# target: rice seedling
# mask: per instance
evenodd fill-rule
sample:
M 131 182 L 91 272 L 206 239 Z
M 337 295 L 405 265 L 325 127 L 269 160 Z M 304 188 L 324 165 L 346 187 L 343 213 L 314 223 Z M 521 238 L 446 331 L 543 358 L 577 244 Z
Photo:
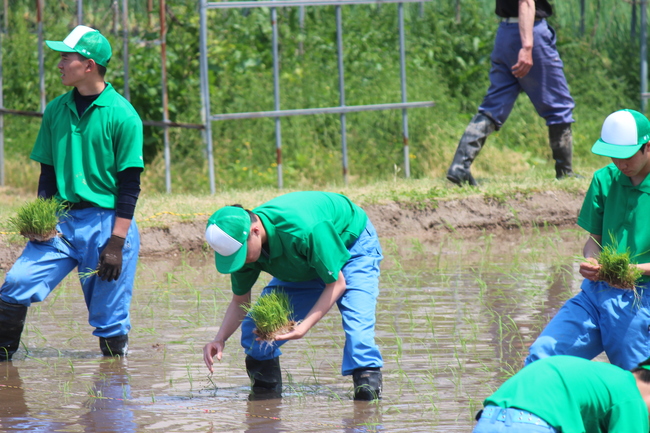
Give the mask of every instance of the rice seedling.
M 598 256 L 598 260 L 600 267 L 598 274 L 598 279 L 606 282 L 611 286 L 622 289 L 628 289 L 636 291 L 636 282 L 639 280 L 643 273 L 631 260 L 629 248 L 626 252 L 617 252 L 617 245 L 607 245 L 602 248 L 602 250 Z
M 78 272 L 78 277 L 79 275 L 80 280 L 85 281 L 86 279 L 98 274 L 98 269 L 93 270 L 89 268 L 87 268 L 87 270 L 82 272 Z
M 293 312 L 287 294 L 280 290 L 276 290 L 272 292 L 260 297 L 254 305 L 242 307 L 250 316 L 256 324 L 257 334 L 260 339 L 269 343 L 273 342 L 276 335 L 284 334 L 293 330 L 297 323 L 291 319 Z
M 43 242 L 51 239 L 59 235 L 55 227 L 59 221 L 59 217 L 66 214 L 66 208 L 64 204 L 54 199 L 44 199 L 40 197 L 33 201 L 25 203 L 17 212 L 15 216 L 8 219 L 9 226 L 12 230 L 18 232 L 23 236 L 31 240 Z

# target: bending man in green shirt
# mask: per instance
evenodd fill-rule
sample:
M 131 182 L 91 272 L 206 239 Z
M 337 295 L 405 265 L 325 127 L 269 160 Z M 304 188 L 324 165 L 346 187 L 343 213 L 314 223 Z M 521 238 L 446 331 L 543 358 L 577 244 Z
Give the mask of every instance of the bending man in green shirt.
M 343 195 L 323 192 L 295 192 L 278 197 L 250 211 L 237 206 L 227 206 L 214 213 L 209 220 L 206 230 L 206 240 L 214 250 L 217 271 L 231 275 L 233 297 L 216 337 L 204 347 L 204 360 L 209 370 L 213 372 L 213 358 L 221 359 L 225 343 L 241 324 L 242 330 L 241 344 L 246 354 L 246 366 L 254 394 L 279 395 L 282 385 L 279 361 L 280 347 L 289 340 L 302 338 L 336 303 L 341 313 L 346 339 L 343 356 L 342 375 L 353 375 L 355 400 L 369 400 L 381 397 L 382 378 L 380 369 L 383 365 L 381 354 L 374 340 L 375 308 L 378 294 L 379 264 L 383 258 L 376 232 L 364 211 Z M 274 277 L 263 291 L 261 296 L 280 289 L 288 295 L 297 325 L 293 331 L 276 337 L 273 345 L 257 343 L 254 323 L 241 307 L 251 303 L 251 290 L 263 270 Z
M 646 360 L 630 372 L 608 363 L 590 361 L 578 357 L 560 355 L 542 359 L 525 367 L 507 381 L 493 394 L 484 401 L 484 409 L 477 415 L 478 423 L 472 433 L 519 432 L 534 433 L 538 432 L 587 433 L 647 433 L 649 429 L 650 383 L 650 360 Z

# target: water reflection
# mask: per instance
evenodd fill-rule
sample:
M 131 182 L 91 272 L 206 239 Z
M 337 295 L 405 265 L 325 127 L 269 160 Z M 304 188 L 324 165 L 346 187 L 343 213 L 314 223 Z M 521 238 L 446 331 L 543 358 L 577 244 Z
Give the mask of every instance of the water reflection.
M 80 416 L 78 421 L 86 433 L 115 432 L 131 433 L 137 431 L 137 426 L 133 420 L 133 413 L 127 402 L 131 397 L 130 386 L 127 368 L 127 358 L 108 358 L 101 361 L 95 374 L 93 386 L 89 391 L 90 397 L 83 405 L 89 410 Z
M 7 429 L 15 428 L 18 420 L 23 420 L 28 411 L 24 394 L 23 383 L 17 370 L 12 361 L 0 363 L 0 427 Z
M 37 432 L 53 432 L 65 427 L 67 423 L 48 419 L 40 419 L 29 414 L 29 409 L 26 403 L 24 384 L 20 376 L 18 369 L 11 360 L 4 362 L 0 362 L 0 428 L 2 432 L 20 431 Z
M 246 428 L 245 432 L 250 433 L 267 433 L 284 432 L 289 431 L 286 427 L 282 425 L 282 416 L 281 412 L 282 398 L 268 398 L 270 399 L 249 400 L 247 404 Z
M 228 343 L 231 347 L 210 379 L 202 360 L 202 345 L 213 338 L 231 297 L 229 277 L 217 274 L 212 256 L 180 255 L 172 259 L 142 259 L 131 309 L 133 328 L 130 338 L 130 356 L 125 360 L 102 359 L 96 356 L 96 341 L 86 329 L 84 304 L 75 281 L 57 290 L 57 297 L 49 298 L 31 311 L 23 341 L 28 353 L 12 363 L 0 363 L 0 431 L 169 432 L 276 432 L 297 431 L 356 432 L 471 431 L 474 416 L 484 398 L 520 367 L 530 344 L 566 299 L 579 289 L 573 256 L 579 253 L 585 240 L 582 232 L 533 231 L 463 238 L 450 235 L 440 240 L 381 239 L 386 253 L 377 308 L 376 335 L 384 356 L 384 398 L 379 403 L 355 402 L 350 398 L 350 379 L 339 375 L 344 339 L 340 332 L 340 316 L 334 308 L 303 339 L 294 342 L 283 360 L 284 393 L 281 399 L 251 401 L 238 333 Z M 253 290 L 257 294 L 268 279 Z

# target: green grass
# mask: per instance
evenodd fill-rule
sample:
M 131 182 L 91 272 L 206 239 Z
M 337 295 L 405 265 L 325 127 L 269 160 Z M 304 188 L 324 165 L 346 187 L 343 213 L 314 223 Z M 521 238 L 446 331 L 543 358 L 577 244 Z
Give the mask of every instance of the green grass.
M 257 335 L 265 341 L 274 341 L 274 335 L 288 332 L 293 327 L 294 323 L 291 319 L 293 312 L 287 294 L 280 290 L 276 290 L 272 292 L 260 297 L 254 305 L 241 307 L 250 315 L 256 325 Z
M 144 188 L 137 203 L 135 217 L 140 228 L 153 227 L 165 228 L 179 222 L 197 221 L 205 220 L 220 207 L 239 203 L 248 208 L 252 208 L 280 195 L 297 190 L 316 190 L 342 193 L 362 207 L 381 204 L 397 203 L 402 207 L 415 210 L 434 209 L 439 203 L 444 201 L 480 197 L 501 202 L 516 198 L 524 198 L 535 193 L 563 192 L 582 196 L 590 184 L 591 172 L 583 171 L 585 179 L 569 179 L 558 181 L 549 173 L 539 170 L 531 170 L 526 173 L 514 175 L 488 175 L 477 177 L 481 187 L 457 187 L 442 177 L 419 179 L 397 179 L 345 186 L 333 182 L 317 185 L 306 184 L 299 188 L 287 188 L 280 190 L 271 185 L 261 188 L 220 189 L 216 195 L 179 193 L 169 194 L 156 193 Z M 4 203 L 0 208 L 0 231 L 8 228 L 7 219 L 29 198 L 29 194 L 22 189 L 7 187 L 0 187 L 0 202 Z M 603 164 L 608 163 L 601 158 Z
M 25 237 L 42 241 L 50 239 L 57 234 L 56 226 L 60 216 L 66 212 L 64 205 L 55 199 L 47 199 L 37 198 L 36 200 L 26 203 L 17 211 L 16 215 L 8 219 L 10 229 L 18 232 Z
M 435 101 L 433 108 L 408 110 L 411 177 L 417 180 L 443 178 L 464 129 L 477 109 L 489 85 L 490 54 L 498 21 L 491 0 L 481 0 L 461 3 L 460 22 L 456 20 L 455 2 L 432 1 L 422 5 L 405 5 L 407 94 L 409 101 Z M 613 0 L 586 3 L 585 34 L 578 30 L 580 6 L 575 2 L 559 2 L 550 23 L 557 29 L 559 51 L 575 103 L 574 162 L 578 172 L 588 174 L 604 162 L 589 152 L 607 115 L 620 108 L 639 108 L 639 72 L 638 40 L 630 36 L 631 4 Z M 248 11 L 209 11 L 209 79 L 212 111 L 228 113 L 271 110 L 274 102 L 269 9 L 255 8 Z M 335 106 L 339 104 L 334 7 L 309 8 L 300 27 L 297 8 L 279 8 L 281 108 L 286 109 Z M 344 20 L 346 105 L 358 105 L 395 102 L 401 98 L 398 40 L 396 28 L 396 5 L 360 5 L 341 8 Z M 324 185 L 343 187 L 340 123 L 338 114 L 281 118 L 283 179 L 285 187 L 296 189 L 322 189 Z M 212 122 L 216 183 L 217 191 L 267 188 L 276 185 L 275 121 L 271 119 Z M 545 123 L 525 96 L 520 97 L 504 128 L 491 136 L 472 168 L 475 177 L 516 176 L 539 171 L 552 178 L 553 168 Z M 346 118 L 350 186 L 358 187 L 404 177 L 402 116 L 400 110 L 349 113 Z M 195 0 L 168 0 L 170 15 L 167 38 L 169 111 L 171 121 L 200 123 L 202 106 L 199 89 L 198 20 Z M 6 108 L 22 110 L 39 110 L 38 74 L 34 74 L 37 50 L 35 9 L 31 0 L 14 0 L 8 14 L 9 29 L 2 47 L 5 59 L 5 93 L 13 95 Z M 130 7 L 129 83 L 132 103 L 144 120 L 161 120 L 161 81 L 157 20 L 137 1 Z M 174 193 L 204 194 L 210 190 L 205 149 L 201 131 L 170 128 L 171 178 Z M 5 116 L 5 169 L 7 185 L 33 192 L 37 187 L 39 165 L 28 159 L 40 126 L 39 118 Z M 114 54 L 106 79 L 120 92 L 123 86 L 121 35 L 111 33 L 109 1 L 86 0 L 84 22 L 103 31 L 113 44 Z M 162 128 L 145 127 L 143 192 L 165 192 L 165 167 Z M 75 11 L 56 2 L 46 2 L 43 23 L 46 38 L 57 39 L 68 33 Z M 57 67 L 58 53 L 48 49 L 44 51 L 47 101 L 69 90 L 62 85 Z

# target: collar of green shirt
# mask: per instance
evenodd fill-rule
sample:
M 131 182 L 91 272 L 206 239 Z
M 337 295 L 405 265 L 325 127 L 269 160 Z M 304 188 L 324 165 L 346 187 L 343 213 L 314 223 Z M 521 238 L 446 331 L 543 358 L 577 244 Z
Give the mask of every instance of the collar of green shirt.
M 115 93 L 113 86 L 107 82 L 105 88 L 97 98 L 91 105 L 104 106 L 110 106 L 115 98 Z M 74 99 L 74 89 L 65 94 L 65 104 L 76 113 L 76 107 Z
M 276 229 L 274 225 L 265 215 L 261 214 L 256 214 L 261 221 L 263 225 L 266 232 L 268 247 L 269 245 L 268 257 L 262 254 L 257 261 L 259 262 L 266 263 L 270 262 L 274 259 L 282 255 L 283 249 L 282 243 L 280 241 L 277 236 Z
M 625 187 L 636 188 L 641 192 L 650 194 L 650 175 L 646 176 L 646 178 L 638 185 L 634 186 L 632 183 L 630 178 L 619 171 L 618 174 L 618 180 L 621 184 L 621 185 Z

